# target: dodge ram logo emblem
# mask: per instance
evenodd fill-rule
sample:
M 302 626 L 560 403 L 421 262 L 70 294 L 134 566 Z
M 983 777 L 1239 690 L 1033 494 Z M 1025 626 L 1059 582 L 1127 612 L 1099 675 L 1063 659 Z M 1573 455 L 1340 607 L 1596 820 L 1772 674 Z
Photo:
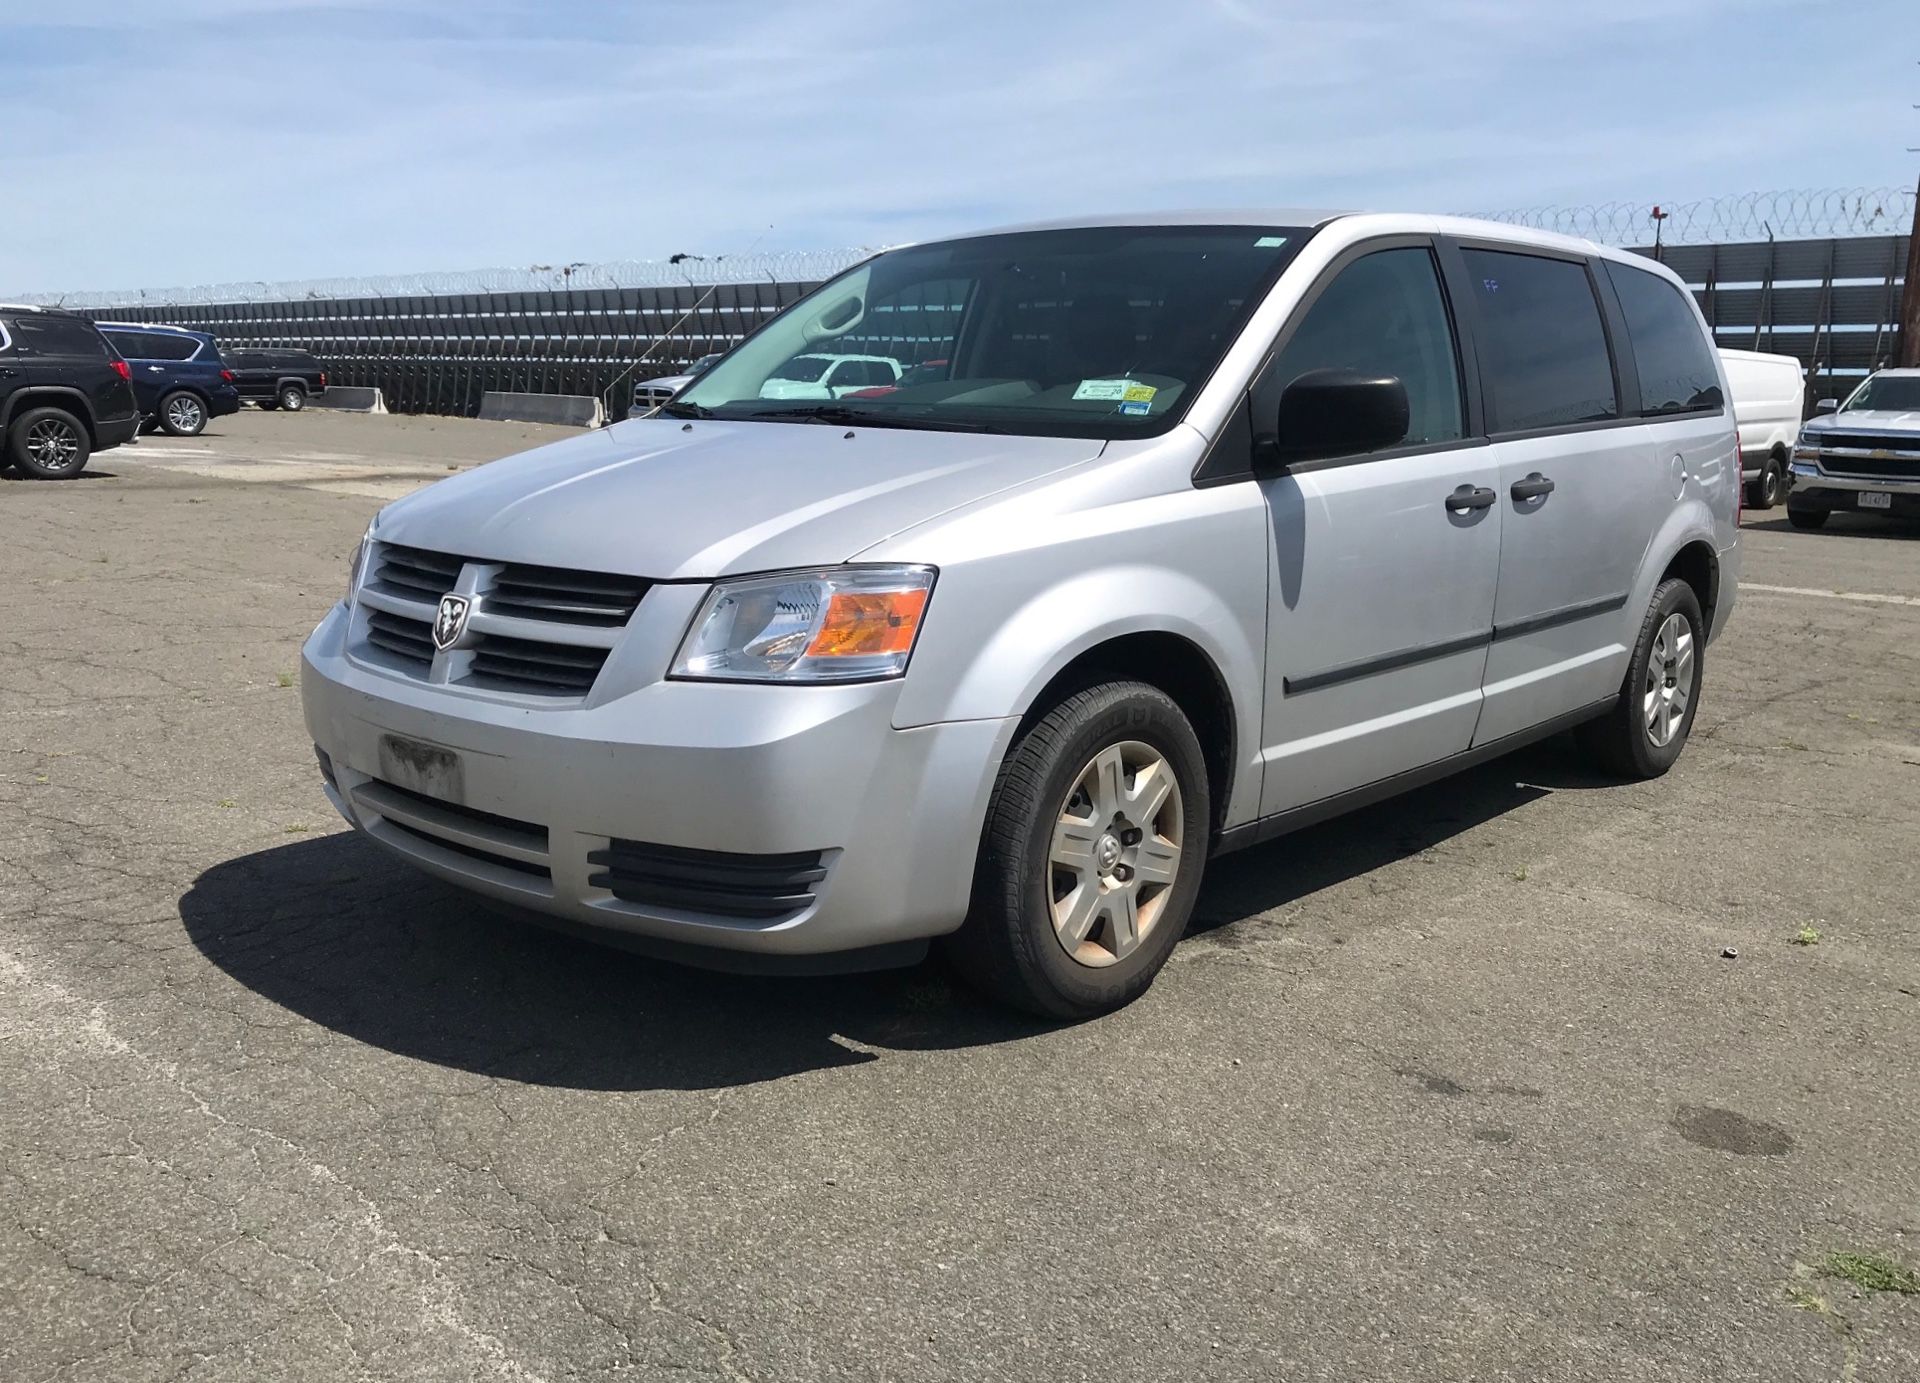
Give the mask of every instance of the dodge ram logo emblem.
M 449 593 L 441 598 L 433 628 L 433 642 L 438 651 L 445 652 L 454 648 L 461 640 L 465 632 L 470 611 L 470 602 L 467 597 Z

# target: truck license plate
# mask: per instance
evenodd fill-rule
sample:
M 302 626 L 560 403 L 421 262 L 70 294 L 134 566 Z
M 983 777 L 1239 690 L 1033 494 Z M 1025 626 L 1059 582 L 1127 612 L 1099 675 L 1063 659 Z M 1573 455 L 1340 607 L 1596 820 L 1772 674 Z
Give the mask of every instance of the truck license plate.
M 1891 494 L 1883 492 L 1859 492 L 1857 499 L 1858 507 L 1865 509 L 1881 509 L 1886 510 L 1891 508 Z

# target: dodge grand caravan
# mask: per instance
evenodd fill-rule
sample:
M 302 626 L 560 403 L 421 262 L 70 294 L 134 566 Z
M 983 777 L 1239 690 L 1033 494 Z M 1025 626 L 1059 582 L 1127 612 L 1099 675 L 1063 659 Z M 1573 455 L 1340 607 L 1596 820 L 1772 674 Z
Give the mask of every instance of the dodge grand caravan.
M 1699 705 L 1705 651 L 1734 604 L 1741 469 L 1724 377 L 1698 310 L 1670 271 L 1638 257 L 1532 231 L 1432 216 L 1271 213 L 1107 219 L 1017 228 L 881 253 L 777 316 L 656 414 L 446 479 L 382 511 L 352 557 L 346 594 L 305 645 L 302 694 L 328 796 L 351 823 L 394 854 L 473 892 L 656 954 L 740 965 L 849 968 L 910 962 L 933 940 L 989 993 L 1046 1015 L 1085 1016 L 1123 1004 L 1147 987 L 1189 921 L 1206 861 L 1570 728 L 1610 771 L 1645 778 L 1674 764 Z M 943 362 L 882 396 L 777 400 L 764 387 L 798 356 L 824 354 Z

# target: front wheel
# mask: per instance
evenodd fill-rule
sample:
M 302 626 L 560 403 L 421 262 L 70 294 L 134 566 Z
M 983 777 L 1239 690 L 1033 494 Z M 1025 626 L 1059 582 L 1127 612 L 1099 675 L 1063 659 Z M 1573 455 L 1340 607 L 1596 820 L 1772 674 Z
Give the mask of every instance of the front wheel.
M 1697 596 L 1689 584 L 1674 577 L 1657 587 L 1641 628 L 1617 702 L 1603 716 L 1579 728 L 1583 747 L 1606 769 L 1623 777 L 1647 779 L 1663 775 L 1680 756 L 1694 719 L 1703 674 L 1706 625 Z
M 205 428 L 207 421 L 206 406 L 197 395 L 182 391 L 170 394 L 162 399 L 158 413 L 159 426 L 169 435 L 180 437 L 198 436 Z
M 1769 510 L 1776 506 L 1784 496 L 1786 488 L 1786 474 L 1784 464 L 1776 457 L 1770 457 L 1763 467 L 1761 475 L 1749 485 L 1746 498 L 1748 508 L 1756 510 Z
M 1793 528 L 1805 531 L 1814 531 L 1823 528 L 1828 520 L 1830 511 L 1824 509 L 1804 508 L 1796 507 L 1789 503 L 1787 516 L 1790 524 Z
M 83 470 L 90 455 L 90 439 L 83 424 L 70 413 L 55 407 L 40 407 L 27 410 L 15 418 L 6 438 L 8 457 L 16 468 L 28 476 L 40 479 L 64 479 L 77 475 Z
M 302 411 L 306 403 L 307 396 L 304 390 L 296 386 L 288 385 L 279 390 L 276 401 L 279 407 L 290 412 Z
M 1002 1002 L 1051 1018 L 1085 1018 L 1120 1008 L 1147 989 L 1184 931 L 1198 893 L 1210 837 L 1210 789 L 1199 739 L 1176 702 L 1149 684 L 1119 681 L 1090 686 L 1063 699 L 1018 739 L 998 775 L 978 856 L 972 905 L 964 927 L 943 942 L 943 952 L 966 979 Z

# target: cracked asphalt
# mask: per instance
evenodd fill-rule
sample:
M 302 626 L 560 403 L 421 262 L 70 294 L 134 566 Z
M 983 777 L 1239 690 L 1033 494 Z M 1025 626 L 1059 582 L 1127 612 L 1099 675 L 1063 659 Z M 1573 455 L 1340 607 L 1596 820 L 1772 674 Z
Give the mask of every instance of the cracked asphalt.
M 748 980 L 681 971 L 505 922 L 352 838 L 323 800 L 292 683 L 300 640 L 338 593 L 349 548 L 382 498 L 552 433 L 466 421 L 243 413 L 189 444 L 154 440 L 97 457 L 90 479 L 0 487 L 0 1192 L 0 1380 L 1196 1380 L 1909 1380 L 1920 1376 L 1920 1300 L 1821 1278 L 1828 1253 L 1877 1252 L 1920 1264 L 1920 851 L 1920 540 L 1864 521 L 1795 534 L 1777 514 L 1748 516 L 1745 590 L 1728 636 L 1711 649 L 1694 741 L 1667 779 L 1628 787 L 1595 779 L 1559 741 L 1213 867 L 1192 934 L 1146 999 L 1098 1023 L 1050 1028 L 985 1009 L 932 969 L 823 981 Z

